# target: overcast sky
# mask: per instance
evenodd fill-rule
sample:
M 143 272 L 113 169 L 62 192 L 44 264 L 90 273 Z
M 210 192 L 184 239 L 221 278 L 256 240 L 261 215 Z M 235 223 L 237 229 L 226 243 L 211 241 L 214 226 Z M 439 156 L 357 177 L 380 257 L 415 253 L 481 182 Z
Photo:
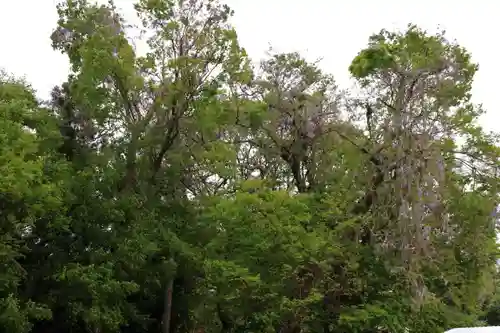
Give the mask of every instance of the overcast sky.
M 482 103 L 489 112 L 482 123 L 488 128 L 500 132 L 500 114 L 497 110 L 497 98 L 500 94 L 498 80 L 499 76 L 497 32 L 500 18 L 500 3 L 490 0 L 465 1 L 427 0 L 412 1 L 396 0 L 356 0 L 344 1 L 320 0 L 226 0 L 235 11 L 234 22 L 242 44 L 253 58 L 261 58 L 271 45 L 278 51 L 299 51 L 312 61 L 322 57 L 321 67 L 326 71 L 334 74 L 341 87 L 349 87 L 348 65 L 357 52 L 366 45 L 368 36 L 382 29 L 403 28 L 410 22 L 428 30 L 445 29 L 450 39 L 455 39 L 472 53 L 474 61 L 481 66 L 476 78 L 473 93 L 475 102 Z M 51 49 L 49 36 L 58 19 L 55 10 L 56 0 L 0 0 L 0 66 L 17 75 L 24 76 L 30 81 L 41 97 L 47 97 L 51 88 L 65 79 L 68 69 L 67 59 Z M 128 18 L 133 18 L 132 0 L 114 0 Z

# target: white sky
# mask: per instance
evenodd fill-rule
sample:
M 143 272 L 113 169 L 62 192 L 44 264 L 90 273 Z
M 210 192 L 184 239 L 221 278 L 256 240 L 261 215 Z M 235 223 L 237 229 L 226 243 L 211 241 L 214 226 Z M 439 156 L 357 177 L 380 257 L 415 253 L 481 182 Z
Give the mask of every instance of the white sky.
M 410 22 L 434 32 L 438 27 L 447 30 L 449 38 L 455 39 L 472 52 L 474 61 L 480 64 L 473 91 L 475 101 L 484 105 L 488 112 L 482 123 L 489 129 L 500 132 L 500 115 L 496 109 L 497 86 L 500 76 L 498 61 L 497 45 L 493 38 L 500 19 L 500 3 L 492 0 L 477 0 L 473 1 L 429 0 L 410 1 L 396 0 L 352 0 L 348 1 L 316 0 L 226 0 L 235 11 L 234 22 L 242 44 L 253 58 L 261 58 L 271 44 L 276 51 L 299 51 L 310 60 L 322 59 L 321 66 L 325 71 L 334 74 L 341 87 L 349 87 L 348 65 L 357 52 L 366 45 L 369 35 L 382 29 L 403 28 Z M 55 10 L 56 0 L 0 0 L 0 66 L 17 75 L 25 76 L 42 97 L 46 97 L 53 86 L 62 82 L 67 75 L 68 65 L 65 57 L 51 49 L 49 36 L 58 19 Z M 114 0 L 129 19 L 133 17 L 132 0 Z

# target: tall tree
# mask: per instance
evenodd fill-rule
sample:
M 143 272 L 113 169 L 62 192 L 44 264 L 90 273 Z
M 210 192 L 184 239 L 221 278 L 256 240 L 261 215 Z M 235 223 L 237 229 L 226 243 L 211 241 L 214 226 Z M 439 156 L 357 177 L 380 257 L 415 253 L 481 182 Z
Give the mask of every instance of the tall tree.
M 495 189 L 498 180 L 491 176 L 498 168 L 498 150 L 494 137 L 484 134 L 476 122 L 482 110 L 470 102 L 470 90 L 477 65 L 472 63 L 470 54 L 459 45 L 449 42 L 442 33 L 431 35 L 411 24 L 405 32 L 393 33 L 384 30 L 370 38 L 369 46 L 356 57 L 350 67 L 351 72 L 369 96 L 363 101 L 366 111 L 366 128 L 369 133 L 369 144 L 377 154 L 378 164 L 371 186 L 373 190 L 368 193 L 374 220 L 373 236 L 382 247 L 391 250 L 396 249 L 401 255 L 401 265 L 410 270 L 419 270 L 422 261 L 439 260 L 439 252 L 431 248 L 435 238 L 454 237 L 453 214 L 449 206 L 451 193 L 457 185 L 465 191 L 464 184 L 457 184 L 457 177 L 466 176 L 471 185 L 483 179 Z M 496 194 L 489 192 L 489 209 L 493 209 Z M 457 139 L 466 139 L 462 148 Z M 463 156 L 471 160 L 464 163 Z M 478 155 L 476 149 L 483 151 Z

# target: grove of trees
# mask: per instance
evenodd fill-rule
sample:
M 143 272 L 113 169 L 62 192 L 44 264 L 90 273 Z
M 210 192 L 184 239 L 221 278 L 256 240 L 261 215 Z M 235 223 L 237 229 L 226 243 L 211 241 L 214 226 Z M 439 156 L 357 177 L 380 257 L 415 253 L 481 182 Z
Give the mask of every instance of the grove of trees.
M 402 32 L 381 31 L 370 37 L 365 48 L 355 55 L 349 69 L 359 88 L 355 93 L 338 89 L 333 77 L 297 53 L 271 54 L 254 67 L 229 22 L 232 10 L 214 0 L 139 0 L 134 6 L 146 32 L 148 53 L 138 56 L 126 22 L 112 3 L 102 5 L 83 0 L 65 0 L 58 6 L 59 22 L 51 37 L 53 48 L 68 56 L 72 68 L 67 80 L 53 89 L 51 101 L 40 101 L 28 83 L 3 71 L 0 80 L 0 333 L 148 333 L 261 333 L 437 333 L 453 327 L 480 325 L 500 319 L 500 306 L 495 295 L 497 276 L 496 227 L 500 188 L 498 135 L 485 132 L 478 123 L 483 108 L 471 102 L 471 87 L 477 68 L 466 49 L 447 39 L 444 33 L 432 34 L 412 25 Z

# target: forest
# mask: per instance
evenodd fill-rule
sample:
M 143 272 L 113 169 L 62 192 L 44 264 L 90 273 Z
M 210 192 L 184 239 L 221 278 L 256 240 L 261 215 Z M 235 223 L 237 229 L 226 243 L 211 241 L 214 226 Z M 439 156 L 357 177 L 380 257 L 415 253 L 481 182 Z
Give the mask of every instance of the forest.
M 104 5 L 85 0 L 65 0 L 57 6 L 59 20 L 50 38 L 54 49 L 66 55 L 72 67 L 66 80 L 53 88 L 50 100 L 41 100 L 27 81 L 3 71 L 0 75 L 0 333 L 339 333 L 437 333 L 460 326 L 500 325 L 497 230 L 500 210 L 500 135 L 483 130 L 478 121 L 485 110 L 471 101 L 471 86 L 478 67 L 467 50 L 441 33 L 430 33 L 410 24 L 405 31 L 379 31 L 367 37 L 366 46 L 355 55 L 348 69 L 356 83 L 356 91 L 340 89 L 331 75 L 297 53 L 271 53 L 264 59 L 250 59 L 230 22 L 233 10 L 215 0 L 138 0 L 135 5 L 149 50 L 140 56 L 129 33 L 131 26 L 112 3 Z

